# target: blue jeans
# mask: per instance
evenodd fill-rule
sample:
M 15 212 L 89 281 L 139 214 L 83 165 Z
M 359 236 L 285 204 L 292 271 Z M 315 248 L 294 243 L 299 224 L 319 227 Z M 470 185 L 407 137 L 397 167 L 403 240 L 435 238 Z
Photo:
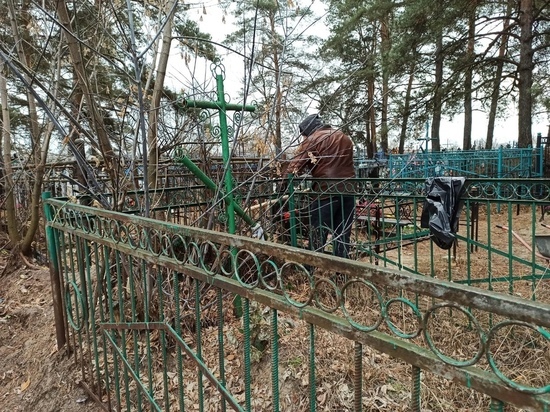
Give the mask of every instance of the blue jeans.
M 314 200 L 310 205 L 310 248 L 315 251 L 322 251 L 327 239 L 329 233 L 332 233 L 333 254 L 340 257 L 349 258 L 350 240 L 355 208 L 355 200 L 354 196 L 344 195 L 332 195 L 327 198 L 319 199 Z

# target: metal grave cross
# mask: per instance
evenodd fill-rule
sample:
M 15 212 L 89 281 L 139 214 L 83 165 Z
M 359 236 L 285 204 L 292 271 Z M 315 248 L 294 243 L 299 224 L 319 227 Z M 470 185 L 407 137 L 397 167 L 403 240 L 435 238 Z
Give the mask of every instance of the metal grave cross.
M 186 107 L 204 109 L 213 109 L 218 110 L 219 118 L 222 149 L 222 155 L 225 174 L 224 178 L 225 182 L 225 198 L 227 206 L 228 222 L 228 229 L 231 234 L 235 233 L 236 228 L 235 223 L 235 210 L 236 206 L 233 196 L 233 183 L 230 163 L 231 153 L 229 145 L 229 129 L 227 123 L 227 111 L 246 112 L 251 112 L 255 111 L 256 107 L 252 105 L 236 104 L 227 103 L 225 99 L 224 84 L 225 71 L 223 66 L 218 62 L 214 62 L 211 67 L 212 73 L 216 78 L 217 90 L 217 101 L 200 101 L 189 99 L 184 100 Z

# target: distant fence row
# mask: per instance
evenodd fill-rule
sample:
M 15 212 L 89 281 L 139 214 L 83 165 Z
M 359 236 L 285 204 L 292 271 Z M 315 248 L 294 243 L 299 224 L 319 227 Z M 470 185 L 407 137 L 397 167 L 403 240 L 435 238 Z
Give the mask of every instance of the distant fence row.
M 448 151 L 438 152 L 392 154 L 374 159 L 367 159 L 359 156 L 354 159 L 358 177 L 424 178 L 438 176 L 463 176 L 469 178 L 534 178 L 548 176 L 550 164 L 546 146 L 537 148 L 500 148 L 496 150 Z M 76 165 L 73 161 L 46 165 L 45 187 L 57 197 L 84 194 L 71 179 L 76 180 Z M 231 159 L 231 174 L 236 181 L 242 181 L 257 173 L 264 178 L 276 177 L 281 172 L 277 162 L 267 158 L 257 157 L 243 157 Z M 196 177 L 186 167 L 175 159 L 162 162 L 158 165 L 159 187 L 169 188 L 186 185 Z M 26 201 L 29 197 L 34 172 L 32 166 L 24 167 L 14 165 L 14 179 L 18 191 L 16 197 L 19 207 L 27 207 Z M 206 159 L 191 159 L 214 181 L 222 181 L 224 170 L 223 160 L 218 156 Z M 132 183 L 129 188 L 135 190 L 142 189 L 143 167 L 139 164 L 135 164 L 132 171 L 129 164 L 121 167 L 124 175 L 132 177 Z M 97 171 L 100 182 L 108 177 L 99 164 Z
M 461 176 L 469 178 L 531 178 L 546 177 L 550 175 L 550 148 L 545 145 L 537 148 L 506 148 L 502 147 L 496 150 L 475 150 L 463 151 L 459 150 L 435 152 L 415 152 L 400 154 L 391 154 L 387 156 L 380 156 L 376 159 L 368 159 L 356 158 L 356 165 L 358 172 L 358 177 L 369 177 L 369 172 L 377 167 L 381 170 L 379 174 L 393 178 L 424 178 L 442 176 Z

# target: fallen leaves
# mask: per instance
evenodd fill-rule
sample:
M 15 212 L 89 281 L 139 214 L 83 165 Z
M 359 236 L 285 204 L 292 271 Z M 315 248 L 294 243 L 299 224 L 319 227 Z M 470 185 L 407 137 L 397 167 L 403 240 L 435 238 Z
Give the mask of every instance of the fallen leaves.
M 22 392 L 26 390 L 27 390 L 30 385 L 31 381 L 30 376 L 26 381 L 21 384 L 20 388 Z

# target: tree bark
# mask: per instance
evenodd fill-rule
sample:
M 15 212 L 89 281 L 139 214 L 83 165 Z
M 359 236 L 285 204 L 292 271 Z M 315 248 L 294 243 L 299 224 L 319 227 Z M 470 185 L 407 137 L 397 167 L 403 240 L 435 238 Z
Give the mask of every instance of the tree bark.
M 34 163 L 34 176 L 31 193 L 30 210 L 31 214 L 26 231 L 20 243 L 20 251 L 25 255 L 30 255 L 32 251 L 32 243 L 39 226 L 41 209 L 40 204 L 41 194 L 45 168 L 46 157 L 41 155 L 41 153 L 47 153 L 47 149 L 49 145 L 49 139 L 46 139 L 46 143 L 41 143 L 41 134 L 37 111 L 37 103 L 31 92 L 27 89 L 27 105 L 29 112 L 30 128 L 30 132 L 32 144 L 32 155 Z M 28 19 L 18 24 L 13 0 L 8 0 L 8 7 L 12 32 L 18 56 L 21 63 L 28 67 L 30 59 L 28 50 L 24 46 L 30 43 L 28 31 L 25 30 L 20 34 L 20 28 L 27 28 L 29 17 L 28 10 L 20 11 L 19 15 L 23 16 Z M 24 75 L 28 83 L 32 83 L 28 76 Z M 20 239 L 19 232 L 16 238 Z M 11 162 L 9 166 L 11 169 Z
M 405 145 L 408 123 L 410 115 L 410 109 L 412 90 L 414 79 L 414 74 L 417 62 L 413 61 L 410 71 L 405 96 L 405 100 L 403 109 L 401 129 L 399 141 L 399 153 L 403 155 Z
M 433 113 L 431 135 L 432 151 L 440 152 L 440 129 L 442 114 L 442 98 L 443 76 L 443 63 L 444 65 L 443 57 L 443 43 L 442 32 L 437 33 L 435 57 L 435 79 L 434 84 L 433 107 Z
M 77 78 L 77 84 L 83 94 L 86 103 L 91 125 L 93 127 L 98 139 L 98 143 L 103 156 L 106 170 L 114 187 L 116 187 L 118 171 L 116 159 L 102 116 L 99 111 L 92 92 L 88 82 L 88 78 L 80 45 L 73 31 L 70 18 L 65 0 L 57 0 L 57 11 L 60 22 L 64 29 L 66 41 L 72 62 Z
M 5 76 L 4 66 L 2 62 L 0 65 L 0 102 L 2 109 L 2 120 L 3 124 L 2 133 L 3 152 L 4 174 L 4 190 L 7 226 L 8 234 L 10 240 L 10 244 L 14 246 L 18 244 L 20 239 L 17 227 L 15 197 L 12 165 L 11 160 L 11 133 L 10 118 L 8 106 L 8 101 L 7 80 Z
M 373 158 L 376 151 L 376 115 L 374 105 L 374 77 L 368 80 L 367 108 L 367 146 L 367 158 Z
M 510 19 L 507 17 L 503 23 L 503 33 L 500 40 L 498 60 L 497 63 L 492 90 L 490 104 L 490 109 L 488 119 L 488 124 L 485 149 L 489 150 L 493 148 L 494 140 L 494 129 L 498 106 L 498 102 L 500 95 L 500 84 L 502 80 L 502 76 L 504 65 L 504 57 L 505 57 L 509 38 L 508 31 L 510 24 Z M 506 7 L 506 11 L 505 15 L 509 17 L 512 12 L 513 0 L 508 0 Z
M 157 188 L 159 154 L 158 139 L 158 126 L 160 114 L 160 105 L 163 92 L 172 38 L 172 27 L 173 15 L 167 15 L 173 8 L 175 0 L 171 0 L 166 3 L 165 11 L 168 19 L 164 27 L 162 37 L 162 44 L 159 56 L 155 82 L 152 95 L 148 121 L 148 157 L 148 179 L 149 187 L 153 189 Z
M 388 23 L 389 16 L 386 15 L 381 22 L 381 59 L 383 63 L 382 66 L 382 100 L 381 117 L 380 140 L 381 147 L 385 154 L 388 152 L 388 115 L 389 93 L 389 76 L 387 64 L 388 54 L 391 46 L 390 41 L 390 37 Z
M 519 21 L 521 33 L 520 34 L 520 58 L 518 70 L 519 75 L 518 88 L 518 147 L 526 148 L 532 145 L 532 98 L 533 70 L 533 51 L 532 47 L 533 37 L 533 0 L 520 0 L 520 12 Z
M 275 76 L 275 99 L 276 97 L 275 106 L 275 130 L 274 141 L 275 153 L 278 157 L 282 150 L 282 133 L 281 129 L 282 113 L 282 101 L 281 78 L 281 70 L 280 63 L 277 40 L 277 34 L 275 26 L 275 18 L 274 13 L 270 13 L 270 26 L 272 35 L 273 61 Z
M 468 40 L 466 56 L 466 68 L 464 84 L 464 119 L 463 142 L 463 150 L 470 150 L 472 146 L 472 124 L 473 120 L 472 97 L 473 71 L 475 36 L 475 29 L 476 9 L 474 5 L 468 19 L 469 26 L 468 33 Z

